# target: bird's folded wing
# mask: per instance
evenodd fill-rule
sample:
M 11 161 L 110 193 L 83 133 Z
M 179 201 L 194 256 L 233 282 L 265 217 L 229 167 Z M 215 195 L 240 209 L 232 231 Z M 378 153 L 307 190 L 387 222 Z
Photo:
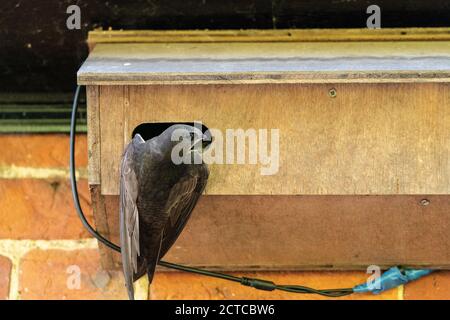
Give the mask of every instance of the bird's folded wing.
M 122 158 L 120 176 L 120 229 L 121 251 L 122 261 L 125 280 L 130 299 L 134 299 L 133 280 L 133 273 L 137 272 L 137 258 L 140 253 L 139 244 L 139 216 L 136 203 L 138 191 L 138 183 L 133 164 L 133 154 L 138 144 L 145 142 L 138 133 L 126 148 Z
M 176 240 L 186 224 L 206 185 L 209 173 L 206 165 L 199 165 L 199 169 L 196 175 L 191 175 L 183 177 L 171 190 L 166 207 L 166 212 L 168 212 L 168 220 L 164 231 L 162 244 L 161 245 L 160 258 L 164 256 Z

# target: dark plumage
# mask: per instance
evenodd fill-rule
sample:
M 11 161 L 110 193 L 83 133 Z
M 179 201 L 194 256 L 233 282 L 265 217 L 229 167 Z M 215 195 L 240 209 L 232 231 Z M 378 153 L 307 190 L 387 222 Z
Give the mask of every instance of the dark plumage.
M 177 129 L 183 129 L 183 138 L 192 141 L 192 155 L 199 150 L 193 147 L 199 143 L 204 146 L 201 130 L 188 125 L 175 125 L 165 130 L 161 135 L 145 142 L 138 133 L 126 148 L 123 157 L 121 167 L 120 194 L 120 222 L 121 248 L 124 275 L 130 299 L 134 299 L 133 282 L 147 273 L 151 284 L 156 265 L 172 246 L 187 222 L 196 204 L 206 185 L 209 173 L 206 164 L 183 164 L 175 165 L 171 158 L 172 149 L 179 141 L 171 141 L 172 133 Z

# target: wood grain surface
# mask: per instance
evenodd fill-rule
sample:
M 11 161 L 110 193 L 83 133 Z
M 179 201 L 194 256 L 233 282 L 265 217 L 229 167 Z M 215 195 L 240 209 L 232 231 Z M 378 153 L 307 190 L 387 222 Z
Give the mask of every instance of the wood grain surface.
M 279 170 L 273 175 L 261 175 L 262 164 L 212 164 L 210 179 L 206 191 L 209 195 L 271 195 L 313 195 L 450 194 L 450 84 L 290 84 L 260 85 L 133 86 L 128 87 L 129 102 L 124 108 L 124 86 L 100 86 L 101 151 L 100 160 L 102 193 L 108 195 L 118 195 L 118 167 L 124 144 L 128 142 L 135 127 L 143 123 L 162 122 L 185 122 L 200 121 L 209 128 L 220 129 L 224 136 L 227 129 L 279 129 Z M 336 97 L 331 97 L 329 91 L 332 87 L 336 92 Z
M 253 29 L 241 30 L 94 30 L 89 32 L 88 39 L 88 43 L 92 47 L 100 43 L 176 43 L 233 42 L 325 42 L 348 41 L 432 41 L 436 40 L 443 41 L 450 41 L 450 28 L 393 28 L 371 29 L 363 28 L 341 29 L 323 29 L 277 29 L 257 30 Z
M 361 42 L 265 42 L 195 43 L 138 43 L 98 44 L 78 72 L 78 82 L 85 85 L 138 84 L 170 84 L 284 83 L 375 82 L 427 82 L 431 81 L 446 82 L 450 81 L 450 41 L 363 41 Z
M 90 184 L 99 184 L 101 180 L 101 175 L 100 156 L 101 152 L 100 147 L 101 142 L 100 129 L 100 112 L 99 108 L 100 90 L 99 86 L 87 86 L 86 90 L 87 106 L 88 104 L 87 113 L 87 124 L 89 128 L 87 132 L 88 140 L 88 179 Z
M 164 259 L 171 262 L 223 270 L 279 270 L 364 269 L 373 264 L 383 267 L 398 265 L 415 267 L 450 268 L 450 196 L 417 195 L 413 196 L 206 196 L 202 197 L 183 233 Z M 104 206 L 108 208 L 107 217 L 109 232 L 107 236 L 118 244 L 118 196 L 104 196 Z M 120 256 L 106 248 L 108 267 L 120 267 Z M 426 198 L 430 203 L 424 206 L 420 203 Z

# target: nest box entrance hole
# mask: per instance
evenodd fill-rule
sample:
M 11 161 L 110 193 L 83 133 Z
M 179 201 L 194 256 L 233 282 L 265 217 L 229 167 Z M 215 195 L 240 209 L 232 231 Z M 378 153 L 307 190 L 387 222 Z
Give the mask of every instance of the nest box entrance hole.
M 154 137 L 158 136 L 168 128 L 172 126 L 172 125 L 181 124 L 193 126 L 201 127 L 202 132 L 204 133 L 209 130 L 208 127 L 203 124 L 194 122 L 160 122 L 156 123 L 143 123 L 139 125 L 133 130 L 131 139 L 137 134 L 140 134 L 145 141 L 152 139 Z

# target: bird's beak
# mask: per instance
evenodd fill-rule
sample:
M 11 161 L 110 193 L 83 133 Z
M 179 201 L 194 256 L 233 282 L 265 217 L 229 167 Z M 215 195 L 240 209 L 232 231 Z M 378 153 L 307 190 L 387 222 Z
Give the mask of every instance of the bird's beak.
M 202 148 L 203 140 L 203 139 L 199 138 L 201 139 L 198 139 L 194 140 L 193 144 L 192 145 L 191 150 L 200 150 Z
M 203 135 L 202 141 L 202 145 L 203 151 L 207 149 L 211 144 L 213 142 L 213 138 L 211 134 L 208 129 Z
M 191 149 L 192 151 L 196 150 L 201 151 L 207 150 L 205 149 L 212 143 L 212 139 L 211 135 L 205 134 L 204 135 L 203 133 L 202 138 L 196 139 L 193 143 Z

